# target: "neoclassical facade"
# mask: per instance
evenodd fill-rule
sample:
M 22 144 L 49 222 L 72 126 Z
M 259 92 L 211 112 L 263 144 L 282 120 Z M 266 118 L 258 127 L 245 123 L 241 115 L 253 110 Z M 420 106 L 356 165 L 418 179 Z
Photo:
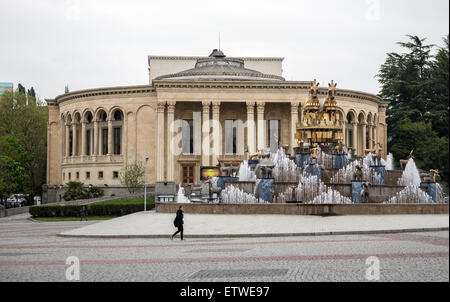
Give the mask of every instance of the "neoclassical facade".
M 297 146 L 295 135 L 297 122 L 301 119 L 312 81 L 286 81 L 282 76 L 282 58 L 226 58 L 220 50 L 214 50 L 210 57 L 183 57 L 149 56 L 149 68 L 150 80 L 149 85 L 93 89 L 71 92 L 46 101 L 49 108 L 47 186 L 62 186 L 69 181 L 78 181 L 96 186 L 120 187 L 119 172 L 136 161 L 144 163 L 147 174 L 147 184 L 153 184 L 159 181 L 170 181 L 179 184 L 200 183 L 200 166 L 235 166 L 247 158 L 247 154 L 262 149 L 273 150 L 274 146 L 289 145 L 291 149 Z M 336 89 L 336 98 L 342 121 L 345 145 L 353 149 L 357 155 L 363 155 L 365 149 L 381 143 L 386 157 L 386 104 L 376 95 L 350 90 Z M 328 88 L 319 88 L 319 99 L 325 99 Z

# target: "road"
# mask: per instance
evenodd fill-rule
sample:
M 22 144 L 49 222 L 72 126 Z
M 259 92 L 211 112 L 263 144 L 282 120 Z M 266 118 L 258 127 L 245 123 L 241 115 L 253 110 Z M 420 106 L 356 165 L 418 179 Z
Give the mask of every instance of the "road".
M 16 219 L 0 219 L 0 281 L 38 281 L 63 282 L 75 272 L 73 262 L 66 263 L 67 257 L 74 256 L 79 260 L 79 281 L 179 281 L 188 282 L 217 281 L 232 282 L 253 281 L 257 282 L 276 281 L 298 282 L 303 281 L 403 281 L 449 281 L 449 231 L 418 233 L 331 236 L 305 237 L 189 239 L 185 241 L 165 239 L 106 239 L 68 238 L 56 237 L 57 233 L 97 222 L 33 222 L 20 217 Z M 377 257 L 375 262 L 366 262 L 371 255 Z

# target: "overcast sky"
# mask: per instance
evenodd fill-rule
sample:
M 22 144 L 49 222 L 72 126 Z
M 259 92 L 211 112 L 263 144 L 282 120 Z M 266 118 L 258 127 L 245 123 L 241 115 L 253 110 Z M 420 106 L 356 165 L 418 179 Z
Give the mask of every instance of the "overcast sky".
M 317 79 L 322 85 L 333 79 L 338 83 L 338 88 L 360 90 L 377 94 L 380 88 L 375 77 L 388 52 L 401 50 L 396 42 L 406 40 L 405 34 L 416 35 L 427 38 L 427 43 L 442 45 L 442 37 L 449 33 L 449 0 L 366 0 L 262 1 L 232 0 L 214 1 L 173 0 L 145 1 L 131 0 L 125 1 L 103 0 L 0 0 L 0 82 L 22 83 L 26 88 L 33 86 L 41 98 L 53 98 L 63 93 L 67 83 L 71 91 L 90 88 L 148 84 L 148 70 L 147 55 L 171 55 L 208 56 L 213 48 L 218 48 L 218 33 L 221 32 L 221 48 L 227 56 L 284 57 L 283 70 L 285 79 L 302 81 Z

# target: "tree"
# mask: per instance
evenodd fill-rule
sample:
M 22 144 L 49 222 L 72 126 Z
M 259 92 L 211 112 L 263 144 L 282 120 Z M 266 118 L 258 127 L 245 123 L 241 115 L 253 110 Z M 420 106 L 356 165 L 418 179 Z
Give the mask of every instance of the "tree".
M 23 149 L 30 157 L 30 162 L 24 167 L 29 180 L 29 186 L 33 194 L 41 194 L 42 186 L 46 181 L 47 133 L 48 109 L 43 103 L 38 100 L 34 102 L 28 102 L 26 93 L 18 90 L 14 92 L 5 92 L 0 98 L 0 136 L 8 135 L 14 137 Z
M 134 164 L 130 165 L 123 169 L 121 171 L 119 176 L 121 184 L 126 187 L 131 194 L 135 192 L 136 190 L 137 189 L 143 187 L 144 183 L 144 175 L 145 171 L 141 161 L 136 161 Z
M 26 170 L 31 160 L 30 156 L 26 153 L 14 137 L 10 136 L 2 136 L 0 139 L 0 199 L 2 200 L 8 197 L 12 194 L 22 193 L 26 194 L 30 192 L 29 177 Z
M 381 86 L 380 96 L 385 100 L 390 102 L 387 112 L 388 136 L 388 148 L 393 154 L 395 158 L 406 158 L 410 150 L 414 149 L 416 162 L 418 167 L 425 170 L 436 168 L 442 172 L 442 180 L 447 183 L 449 174 L 448 163 L 448 125 L 449 93 L 448 84 L 449 52 L 448 35 L 444 40 L 444 46 L 439 48 L 435 56 L 430 53 L 436 46 L 425 44 L 426 39 L 422 39 L 416 36 L 408 36 L 409 42 L 398 42 L 407 51 L 404 53 L 388 53 L 385 63 L 381 67 L 377 76 Z
M 67 84 L 65 87 L 65 94 L 69 93 L 69 87 Z

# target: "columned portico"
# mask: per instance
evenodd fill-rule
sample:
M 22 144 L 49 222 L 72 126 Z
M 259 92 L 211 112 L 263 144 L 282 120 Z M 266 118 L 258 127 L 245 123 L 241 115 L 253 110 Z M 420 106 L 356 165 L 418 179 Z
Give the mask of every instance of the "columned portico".
M 357 122 L 352 122 L 352 126 L 353 126 L 352 130 L 353 136 L 352 134 L 353 140 L 352 144 L 354 153 L 356 156 L 358 153 L 358 146 L 357 141 L 358 131 L 357 133 L 358 126 Z
M 112 117 L 109 117 L 108 120 L 108 146 L 107 155 L 112 155 L 113 153 L 113 130 L 112 121 Z
M 210 130 L 210 109 L 211 101 L 203 101 L 202 104 L 202 147 L 201 151 L 202 157 L 201 161 L 203 166 L 209 166 L 210 164 Z
M 65 157 L 69 157 L 70 155 L 70 125 L 68 124 L 66 124 L 65 135 Z
M 265 148 L 265 122 L 264 118 L 265 102 L 258 102 L 257 105 L 257 146 L 258 150 L 266 149 Z
M 76 149 L 77 151 L 77 125 L 74 121 L 72 124 L 72 156 L 76 156 L 77 154 Z
M 96 120 L 94 120 L 94 146 L 93 155 L 95 156 L 99 154 L 99 136 L 98 125 L 98 121 Z
M 169 146 L 167 153 L 167 181 L 171 181 L 172 183 L 175 179 L 174 178 L 174 149 L 175 151 L 173 139 L 174 129 L 174 118 L 175 108 L 176 102 L 172 101 L 168 101 L 170 102 L 167 102 L 167 137 L 168 143 L 167 141 L 168 148 Z
M 362 134 L 362 141 L 360 154 L 363 155 L 365 154 L 365 149 L 367 148 L 366 143 L 366 126 L 368 126 L 364 123 L 361 124 Z
M 164 156 L 164 117 L 166 101 L 159 101 L 157 104 L 157 120 L 156 143 L 157 141 L 156 149 L 157 153 L 156 160 L 157 170 L 156 177 L 157 181 L 164 181 L 164 167 L 165 163 Z
M 256 152 L 256 135 L 255 114 L 255 102 L 246 102 L 247 110 L 247 144 L 248 150 L 246 151 L 251 154 Z
M 219 163 L 218 158 L 222 153 L 221 146 L 221 136 L 220 115 L 220 104 L 222 104 L 218 101 L 214 101 L 213 103 L 212 101 L 212 110 L 213 132 L 213 158 L 212 163 L 213 165 L 217 165 Z
M 290 138 L 291 138 L 290 142 L 291 150 L 291 154 L 294 154 L 294 148 L 297 147 L 297 140 L 295 137 L 296 130 L 296 126 L 298 121 L 298 114 L 300 103 L 298 102 L 291 102 L 291 121 Z
M 86 121 L 82 121 L 81 124 L 81 150 L 80 154 L 81 156 L 85 156 L 86 154 Z

